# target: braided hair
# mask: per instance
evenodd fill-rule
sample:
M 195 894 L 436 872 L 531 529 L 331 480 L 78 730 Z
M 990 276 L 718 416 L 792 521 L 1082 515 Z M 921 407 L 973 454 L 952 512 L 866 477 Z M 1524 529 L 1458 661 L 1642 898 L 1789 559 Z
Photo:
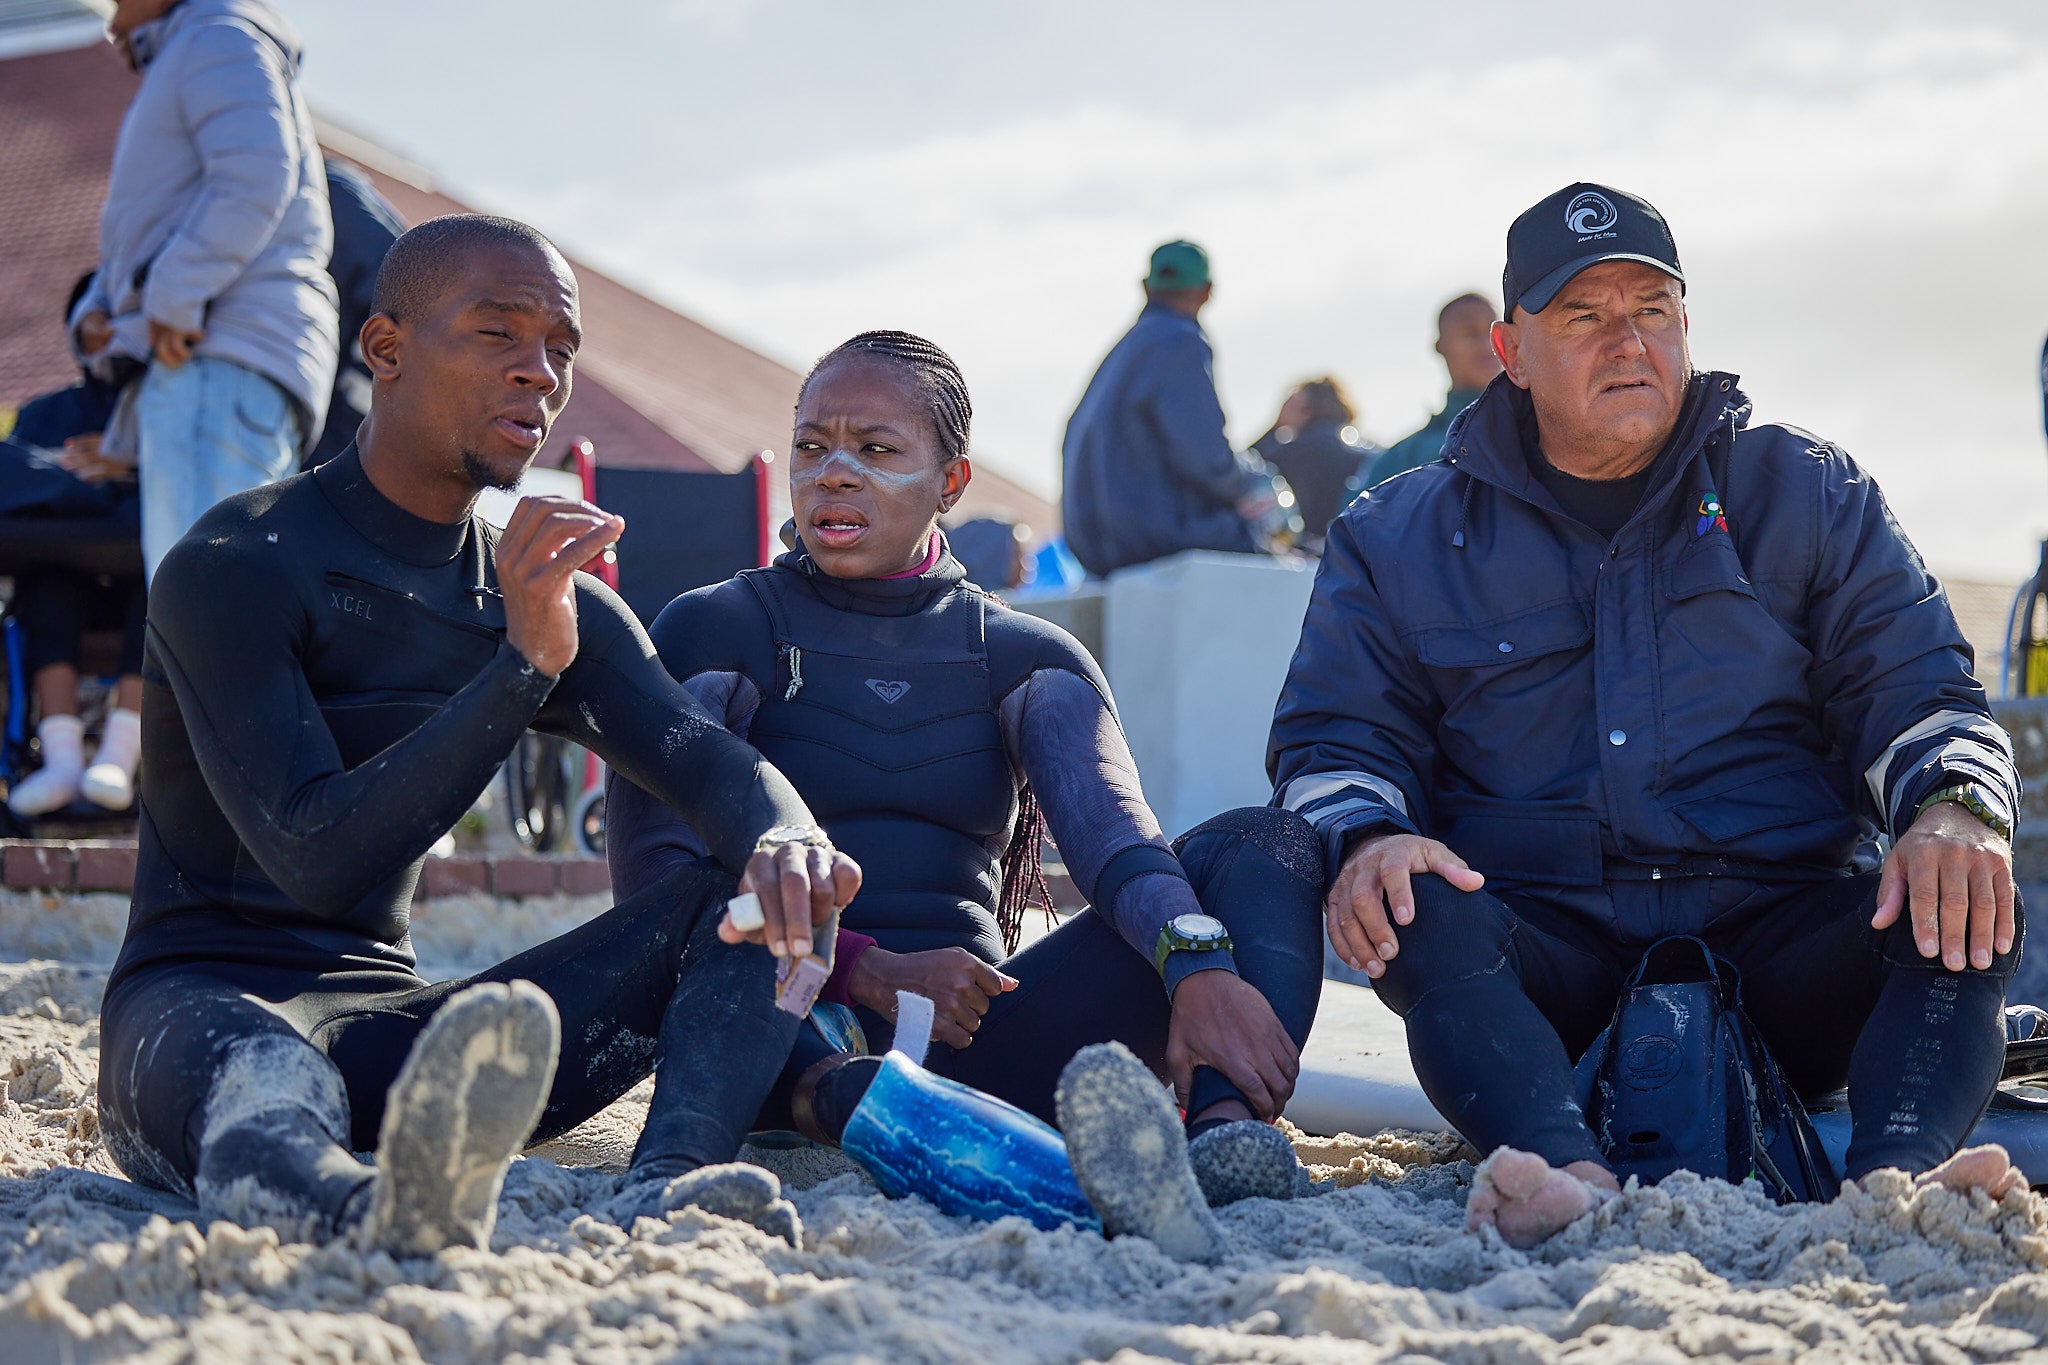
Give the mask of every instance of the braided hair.
M 960 458 L 967 453 L 972 410 L 965 379 L 954 360 L 934 343 L 911 333 L 893 330 L 873 330 L 856 335 L 819 359 L 804 379 L 798 398 L 799 405 L 815 378 L 835 361 L 855 356 L 872 357 L 892 362 L 911 373 L 927 402 L 930 417 L 946 459 Z
M 799 406 L 814 379 L 833 362 L 852 357 L 870 357 L 892 363 L 907 371 L 918 385 L 946 460 L 960 458 L 968 452 L 972 407 L 964 377 L 954 360 L 936 344 L 914 334 L 895 330 L 873 330 L 853 337 L 819 359 L 804 379 L 798 398 Z M 1034 792 L 1027 783 L 1020 788 L 1018 814 L 999 860 L 1000 887 L 995 916 L 1006 954 L 1015 952 L 1020 940 L 1024 914 L 1035 897 L 1052 920 L 1051 900 L 1041 863 L 1046 824 Z

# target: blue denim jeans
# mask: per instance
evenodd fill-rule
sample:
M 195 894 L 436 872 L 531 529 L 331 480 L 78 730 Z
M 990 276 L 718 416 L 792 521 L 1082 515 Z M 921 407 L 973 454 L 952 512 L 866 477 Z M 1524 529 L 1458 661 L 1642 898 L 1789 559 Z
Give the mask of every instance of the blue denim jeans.
M 135 398 L 144 560 L 149 575 L 203 513 L 227 496 L 274 480 L 295 471 L 301 439 L 301 419 L 296 406 L 280 386 L 262 375 L 225 359 L 200 356 L 175 369 L 151 365 Z

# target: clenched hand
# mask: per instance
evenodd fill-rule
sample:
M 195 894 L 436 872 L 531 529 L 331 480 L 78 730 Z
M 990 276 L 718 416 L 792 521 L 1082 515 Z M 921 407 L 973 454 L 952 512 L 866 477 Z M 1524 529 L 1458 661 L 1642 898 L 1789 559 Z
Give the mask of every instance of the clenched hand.
M 1217 1070 L 1246 1096 L 1258 1117 L 1267 1121 L 1279 1116 L 1291 1095 L 1299 1073 L 1299 1051 L 1261 992 L 1231 971 L 1211 969 L 1192 973 L 1181 981 L 1172 998 L 1166 1059 L 1170 1078 L 1183 1106 L 1187 1103 L 1194 1067 L 1207 1066 Z
M 893 1021 L 896 1011 L 896 993 L 903 989 L 932 1000 L 935 1007 L 934 1038 L 955 1050 L 969 1047 L 994 997 L 1015 989 L 1020 983 L 959 946 L 901 954 L 870 946 L 856 961 L 849 979 L 848 993 L 854 1000 Z

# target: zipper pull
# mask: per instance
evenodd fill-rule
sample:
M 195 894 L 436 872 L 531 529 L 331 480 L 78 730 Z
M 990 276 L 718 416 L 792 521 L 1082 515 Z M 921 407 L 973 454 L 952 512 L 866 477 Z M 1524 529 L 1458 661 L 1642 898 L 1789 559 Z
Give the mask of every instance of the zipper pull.
M 789 680 L 783 695 L 784 702 L 793 700 L 802 688 L 801 657 L 800 648 L 792 643 L 782 647 L 788 670 Z

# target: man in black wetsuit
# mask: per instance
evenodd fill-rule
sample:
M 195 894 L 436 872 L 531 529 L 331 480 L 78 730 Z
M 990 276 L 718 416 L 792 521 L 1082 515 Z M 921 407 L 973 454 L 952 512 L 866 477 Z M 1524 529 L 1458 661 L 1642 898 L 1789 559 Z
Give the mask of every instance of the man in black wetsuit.
M 574 275 L 543 236 L 511 221 L 462 216 L 425 223 L 392 247 L 360 342 L 376 388 L 361 442 L 318 470 L 222 501 L 167 556 L 153 587 L 147 649 L 140 851 L 130 924 L 104 1000 L 100 1094 L 109 1150 L 137 1181 L 196 1195 L 202 1212 L 318 1239 L 358 1228 L 362 1242 L 404 1255 L 487 1240 L 505 1167 L 518 1148 L 582 1122 L 654 1070 L 658 1089 L 614 1214 L 622 1220 L 694 1202 L 797 1239 L 794 1213 L 765 1171 L 727 1166 L 789 1051 L 799 1020 L 775 1007 L 774 956 L 715 934 L 737 873 L 762 902 L 775 955 L 802 955 L 858 886 L 858 868 L 832 851 L 793 788 L 753 750 L 703 713 L 660 667 L 645 636 L 615 595 L 575 569 L 618 537 L 623 522 L 576 501 L 526 499 L 498 537 L 470 514 L 479 489 L 514 485 L 566 402 L 580 333 Z M 430 984 L 414 972 L 407 912 L 425 851 L 467 809 L 527 727 L 576 739 L 689 815 L 710 853 L 604 915 L 471 980 Z

